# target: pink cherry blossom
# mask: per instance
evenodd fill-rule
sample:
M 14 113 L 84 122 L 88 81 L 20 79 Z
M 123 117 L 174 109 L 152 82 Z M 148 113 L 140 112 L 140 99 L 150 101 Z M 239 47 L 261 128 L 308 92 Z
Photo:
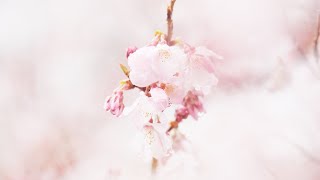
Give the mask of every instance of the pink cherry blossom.
M 167 128 L 165 124 L 159 123 L 148 123 L 150 124 L 146 124 L 143 128 L 141 139 L 142 144 L 142 149 L 144 156 L 151 158 L 152 157 L 157 159 L 161 159 L 167 157 L 171 154 L 172 150 L 172 142 L 171 138 L 166 132 Z
M 218 81 L 218 80 L 214 74 L 214 60 L 217 59 L 222 59 L 222 57 L 218 55 L 204 47 L 199 47 L 195 48 L 189 47 L 188 48 L 184 48 L 188 50 L 189 61 L 188 68 L 186 74 L 185 73 L 186 79 L 187 89 L 191 89 L 192 87 L 198 90 L 202 90 L 205 94 L 208 94 L 211 89 L 211 87 L 217 85 Z
M 200 114 L 205 112 L 203 105 L 203 104 L 200 99 L 201 95 L 202 97 L 203 95 L 200 91 L 192 90 L 191 91 L 190 90 L 185 98 L 184 97 L 183 103 L 184 107 L 188 110 L 188 112 L 193 118 L 197 120 Z
M 205 47 L 196 47 L 192 53 L 191 53 L 189 58 L 191 62 L 192 62 L 204 69 L 209 73 L 214 73 L 214 60 L 219 60 L 223 59 L 223 58 Z
M 169 98 L 170 103 L 179 104 L 181 104 L 185 96 L 187 91 L 186 90 L 184 87 L 183 81 L 181 80 L 177 80 L 177 81 L 167 84 L 166 83 L 165 91 Z
M 141 153 L 146 157 L 150 158 L 152 157 L 161 159 L 163 157 L 168 156 L 170 152 L 172 147 L 172 143 L 170 138 L 166 132 L 169 127 L 169 124 L 166 117 L 162 112 L 162 109 L 168 105 L 168 98 L 164 92 L 161 88 L 154 88 L 150 90 L 151 97 L 147 97 L 144 93 L 141 93 L 139 97 L 134 104 L 130 112 L 129 119 L 134 122 L 138 130 L 139 134 L 139 140 L 141 147 Z
M 152 64 L 154 69 L 157 74 L 159 81 L 164 82 L 171 82 L 175 79 L 186 69 L 187 61 L 187 57 L 183 50 L 180 47 L 176 46 L 171 46 L 159 44 L 156 48 L 157 52 L 157 58 L 155 58 Z
M 153 98 L 147 96 L 143 93 L 142 92 L 131 107 L 126 108 L 125 113 L 126 116 L 129 116 L 129 119 L 134 123 L 136 127 L 140 130 L 148 123 L 156 121 L 162 123 L 167 124 L 167 120 L 166 116 L 162 113 L 162 108 L 160 108 L 162 105 L 166 100 L 161 98 L 158 99 L 161 101 L 155 102 Z
M 123 98 L 123 92 L 121 91 L 115 91 L 112 96 L 108 96 L 106 99 L 104 106 L 104 107 L 106 111 L 110 111 L 113 115 L 118 116 L 116 117 L 120 116 L 124 109 Z
M 196 119 L 205 112 L 202 101 L 203 96 L 209 92 L 212 86 L 216 85 L 219 82 L 215 75 L 215 60 L 222 59 L 221 57 L 205 47 L 194 47 L 177 39 L 173 39 L 173 26 L 171 16 L 175 0 L 171 0 L 167 10 L 168 31 L 167 35 L 157 30 L 150 44 L 141 48 L 133 47 L 128 48 L 126 54 L 129 68 L 122 64 L 119 65 L 128 79 L 121 81 L 119 86 L 112 96 L 107 98 L 105 105 L 105 109 L 118 117 L 124 111 L 122 117 L 126 117 L 136 125 L 140 139 L 141 153 L 150 159 L 155 158 L 162 162 L 171 155 L 173 146 L 172 140 L 176 141 L 177 149 L 181 146 L 182 141 L 170 131 L 178 128 L 179 123 L 191 116 Z M 123 101 L 123 91 L 137 89 L 141 92 L 139 96 L 131 106 L 124 108 Z M 169 119 L 174 121 L 169 122 L 166 116 L 172 112 L 176 113 Z M 170 107 L 174 111 L 170 111 Z M 158 162 L 153 159 L 153 162 Z
M 196 67 L 198 66 L 193 66 L 193 64 L 192 63 L 189 67 L 188 72 L 185 76 L 185 89 L 196 89 L 200 91 L 202 91 L 206 94 L 208 94 L 213 86 L 217 85 L 218 81 L 218 80 L 214 74 L 209 73 L 201 68 Z
M 156 57 L 156 48 L 153 46 L 146 46 L 148 47 L 143 47 L 139 49 L 128 57 L 128 64 L 130 68 L 130 79 L 132 83 L 133 84 L 140 87 L 145 87 L 157 81 L 158 80 L 152 68 L 152 62 Z
M 165 44 L 159 44 L 156 46 L 147 46 L 139 49 L 135 52 L 130 55 L 128 59 L 128 63 L 130 68 L 130 78 L 133 84 L 140 87 L 145 87 L 155 82 L 172 82 L 175 78 L 181 74 L 184 69 L 186 69 L 187 60 L 187 56 L 181 48 L 177 46 L 169 46 Z
M 159 88 L 152 88 L 150 91 L 151 97 L 152 98 L 150 98 L 154 105 L 157 110 L 162 111 L 166 109 L 169 105 L 169 99 L 167 95 L 163 89 Z

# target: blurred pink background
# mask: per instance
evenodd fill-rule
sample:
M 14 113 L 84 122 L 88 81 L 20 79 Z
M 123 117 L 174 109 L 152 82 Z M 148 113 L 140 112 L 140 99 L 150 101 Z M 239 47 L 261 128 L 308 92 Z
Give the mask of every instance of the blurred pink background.
M 128 46 L 134 45 L 141 47 L 152 39 L 155 29 L 166 30 L 166 5 L 168 1 L 154 0 L 0 0 L 0 166 L 0 180 L 53 180 L 170 179 L 182 178 L 186 179 L 253 180 L 316 180 L 320 179 L 320 67 L 318 61 L 312 54 L 312 45 L 317 29 L 317 19 L 320 12 L 320 0 L 177 0 L 174 15 L 174 35 L 194 45 L 204 45 L 223 56 L 224 60 L 217 63 L 216 72 L 220 81 L 218 86 L 206 101 L 207 114 L 197 122 L 191 121 L 185 122 L 181 129 L 189 140 L 189 152 L 177 153 L 165 167 L 160 167 L 158 175 L 151 177 L 150 172 L 150 162 L 144 162 L 133 149 L 135 132 L 129 120 L 117 119 L 104 111 L 103 106 L 104 97 L 111 93 L 121 79 L 125 78 L 119 67 L 119 63 L 126 63 L 125 51 Z

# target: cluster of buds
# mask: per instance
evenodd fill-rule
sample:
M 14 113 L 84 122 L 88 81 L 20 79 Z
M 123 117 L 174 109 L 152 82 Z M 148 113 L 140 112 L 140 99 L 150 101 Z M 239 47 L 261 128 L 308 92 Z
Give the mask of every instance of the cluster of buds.
M 175 111 L 176 122 L 180 123 L 183 119 L 187 119 L 190 114 L 196 121 L 198 118 L 199 114 L 203 113 L 205 112 L 202 101 L 201 102 L 200 98 L 203 97 L 203 93 L 195 90 L 191 90 L 193 91 L 189 91 L 183 100 L 183 104 L 182 102 L 183 107 L 180 108 Z

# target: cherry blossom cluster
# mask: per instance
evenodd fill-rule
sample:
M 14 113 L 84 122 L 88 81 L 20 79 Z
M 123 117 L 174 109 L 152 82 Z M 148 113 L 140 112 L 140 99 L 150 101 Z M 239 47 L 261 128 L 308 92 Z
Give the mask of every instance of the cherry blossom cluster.
M 223 59 L 221 57 L 205 47 L 193 47 L 186 43 L 178 39 L 167 42 L 167 35 L 156 31 L 155 36 L 149 44 L 141 48 L 133 47 L 127 49 L 126 56 L 128 63 L 128 67 L 120 65 L 122 70 L 127 77 L 127 79 L 121 81 L 120 86 L 114 91 L 112 95 L 107 97 L 105 103 L 105 110 L 110 112 L 117 117 L 122 116 L 129 116 L 137 128 L 142 141 L 142 154 L 156 159 L 160 159 L 169 156 L 172 152 L 172 139 L 169 133 L 174 129 L 176 129 L 181 122 L 189 117 L 197 120 L 200 115 L 205 112 L 203 105 L 203 98 L 218 81 L 214 73 L 214 66 L 215 60 Z M 140 93 L 134 103 L 129 106 L 124 105 L 124 90 L 139 89 Z M 174 112 L 171 117 L 167 117 L 168 112 Z

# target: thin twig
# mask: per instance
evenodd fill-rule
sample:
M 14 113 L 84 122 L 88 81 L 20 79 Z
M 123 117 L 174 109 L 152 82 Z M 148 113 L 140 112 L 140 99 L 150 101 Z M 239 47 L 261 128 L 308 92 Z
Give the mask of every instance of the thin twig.
M 174 5 L 176 0 L 171 0 L 171 1 L 167 8 L 167 29 L 168 27 L 167 32 L 167 39 L 166 39 L 168 44 L 170 45 L 171 40 L 173 33 L 173 25 L 172 14 L 174 9 Z
M 152 174 L 155 174 L 157 169 L 158 164 L 158 160 L 156 158 L 152 158 L 151 170 Z
M 170 125 L 170 126 L 166 132 L 167 132 L 167 134 L 171 132 L 173 129 L 177 129 L 179 124 L 180 123 L 176 120 L 175 120 L 171 122 Z

